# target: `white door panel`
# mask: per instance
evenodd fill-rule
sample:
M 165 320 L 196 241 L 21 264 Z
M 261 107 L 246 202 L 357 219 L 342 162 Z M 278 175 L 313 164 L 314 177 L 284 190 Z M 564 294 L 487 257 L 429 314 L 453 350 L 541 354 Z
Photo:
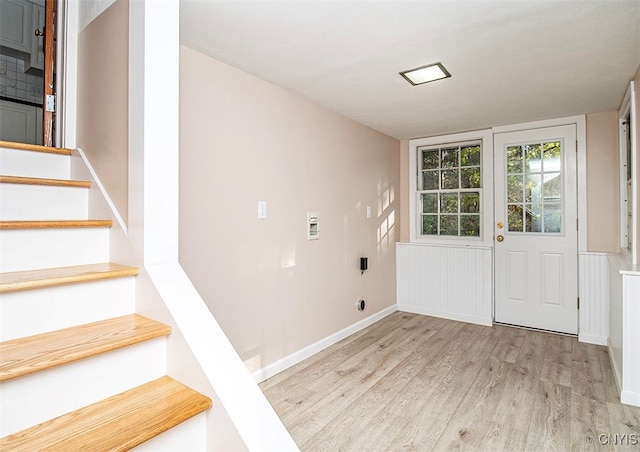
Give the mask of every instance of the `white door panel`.
M 577 334 L 577 217 L 575 125 L 562 126 L 496 134 L 494 139 L 495 189 L 495 316 L 496 322 L 525 326 L 573 334 Z

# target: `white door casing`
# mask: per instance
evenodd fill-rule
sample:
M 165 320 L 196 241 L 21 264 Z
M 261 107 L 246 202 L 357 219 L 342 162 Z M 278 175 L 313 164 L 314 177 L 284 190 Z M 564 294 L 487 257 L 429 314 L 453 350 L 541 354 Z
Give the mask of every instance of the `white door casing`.
M 495 322 L 531 327 L 572 334 L 578 333 L 577 291 L 577 259 L 578 237 L 577 228 L 576 125 L 566 125 L 494 134 L 495 232 Z

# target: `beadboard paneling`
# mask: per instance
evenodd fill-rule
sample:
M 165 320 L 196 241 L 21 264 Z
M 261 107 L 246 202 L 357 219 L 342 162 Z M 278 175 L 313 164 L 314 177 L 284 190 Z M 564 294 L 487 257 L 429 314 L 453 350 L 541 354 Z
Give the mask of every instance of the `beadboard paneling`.
M 493 286 L 492 263 L 492 249 L 487 247 L 469 247 L 437 246 L 421 244 L 398 243 L 396 248 L 397 300 L 399 310 L 486 325 L 492 325 Z
M 579 293 L 580 299 L 579 322 L 579 341 L 600 345 L 606 345 L 609 332 L 609 283 L 608 258 L 605 253 L 579 253 Z

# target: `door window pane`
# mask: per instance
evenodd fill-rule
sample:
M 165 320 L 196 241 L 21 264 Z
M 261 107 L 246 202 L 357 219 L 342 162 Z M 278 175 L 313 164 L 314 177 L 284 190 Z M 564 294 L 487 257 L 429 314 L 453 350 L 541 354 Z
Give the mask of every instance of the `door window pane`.
M 525 205 L 525 232 L 542 232 L 542 205 L 540 204 Z
M 523 175 L 518 175 L 514 176 L 507 176 L 507 203 L 513 203 L 522 202 L 524 198 L 523 197 Z
M 508 205 L 507 213 L 508 225 L 508 231 L 513 232 L 523 232 L 523 209 L 522 205 Z
M 522 148 L 519 146 L 508 146 L 507 149 L 507 174 L 521 173 L 523 169 L 522 152 Z
M 561 204 L 544 204 L 544 232 L 549 233 L 561 233 Z
M 527 175 L 525 181 L 525 191 L 524 202 L 539 202 L 541 199 L 541 194 L 542 190 L 541 183 L 541 177 L 540 173 L 535 175 Z
M 562 233 L 563 179 L 562 156 L 562 142 L 557 141 L 538 143 L 531 143 L 514 146 L 507 146 L 506 151 L 507 156 L 506 165 L 506 195 L 508 231 L 513 232 L 542 233 Z
M 561 200 L 562 185 L 561 184 L 561 173 L 545 173 L 544 178 L 544 187 L 543 185 L 544 201 L 547 202 L 556 202 Z
M 540 172 L 542 168 L 541 153 L 541 144 L 530 144 L 522 146 L 524 150 L 525 164 L 525 172 Z

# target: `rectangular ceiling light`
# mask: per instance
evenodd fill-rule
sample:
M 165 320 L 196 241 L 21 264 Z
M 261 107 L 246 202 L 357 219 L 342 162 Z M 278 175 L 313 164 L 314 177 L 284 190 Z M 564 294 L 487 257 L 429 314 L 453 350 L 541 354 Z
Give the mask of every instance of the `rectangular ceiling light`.
M 447 71 L 441 63 L 432 64 L 401 72 L 400 73 L 403 77 L 413 85 L 417 85 L 441 79 L 451 77 L 450 73 Z

